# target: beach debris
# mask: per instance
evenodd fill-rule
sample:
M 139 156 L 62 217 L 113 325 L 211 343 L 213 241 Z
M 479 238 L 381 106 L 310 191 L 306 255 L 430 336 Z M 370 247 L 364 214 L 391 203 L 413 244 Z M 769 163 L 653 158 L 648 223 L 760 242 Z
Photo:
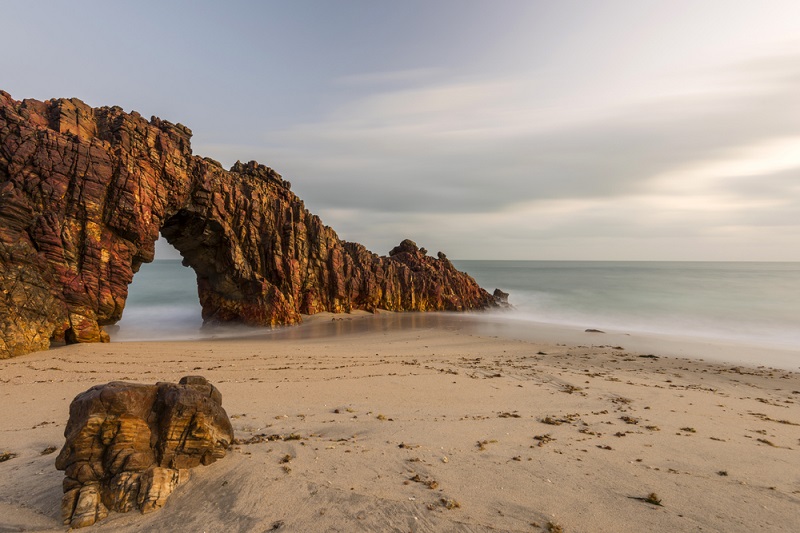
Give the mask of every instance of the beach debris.
M 48 446 L 40 452 L 40 455 L 48 455 L 53 453 L 58 450 L 56 446 Z
M 256 444 L 266 442 L 283 441 L 308 440 L 308 438 L 295 433 L 287 434 L 269 434 L 261 433 L 244 439 L 234 438 L 232 444 L 239 445 L 245 445 Z
M 588 329 L 586 329 L 585 332 L 590 333 L 606 333 L 603 331 L 598 329 L 590 328 Z
M 461 506 L 461 505 L 457 500 L 449 498 L 444 498 L 444 497 L 440 499 L 440 504 L 441 502 L 442 506 L 449 510 L 451 510 L 462 507 Z
M 411 481 L 422 484 L 433 490 L 439 487 L 439 483 L 432 478 L 427 477 L 425 478 L 421 477 L 419 474 L 415 473 L 415 475 L 408 479 Z
M 539 422 L 550 425 L 553 425 L 557 426 L 566 423 L 572 423 L 580 420 L 580 416 L 577 412 L 572 414 L 566 414 L 560 417 L 548 415 L 543 418 L 539 419 Z
M 620 417 L 620 419 L 624 421 L 626 424 L 635 425 L 639 423 L 639 419 L 629 416 L 625 415 Z
M 2 452 L 4 453 L 0 453 L 0 463 L 5 462 L 18 456 L 17 455 L 16 453 L 8 452 Z
M 542 423 L 550 425 L 554 425 L 557 426 L 562 424 L 563 423 L 567 422 L 566 420 L 560 419 L 555 418 L 548 415 L 542 419 L 538 420 Z
M 494 439 L 490 439 L 492 440 L 488 440 L 478 441 L 477 444 L 479 451 L 482 451 L 486 450 L 488 444 L 495 443 L 499 442 L 498 441 Z
M 784 408 L 788 408 L 789 407 L 765 398 L 757 397 L 756 396 L 755 400 L 761 403 L 778 407 Z
M 659 357 L 655 355 L 651 354 L 646 354 L 644 355 L 640 355 L 637 357 L 642 358 L 654 359 L 659 359 Z
M 785 419 L 774 419 L 763 413 L 748 412 L 753 416 L 760 418 L 761 420 L 774 422 L 787 425 L 800 426 L 800 423 L 793 422 Z
M 645 502 L 654 505 L 659 506 L 663 506 L 662 501 L 655 492 L 651 492 L 650 494 L 645 497 L 635 497 L 631 496 L 629 498 Z
M 542 447 L 546 444 L 555 440 L 549 433 L 548 434 L 538 435 L 533 437 L 533 439 L 537 441 L 537 445 L 538 447 Z
M 558 524 L 554 522 L 550 521 L 549 520 L 545 527 L 546 531 L 549 533 L 563 533 L 564 531 L 562 527 Z
M 188 479 L 189 469 L 201 465 L 208 465 L 225 456 L 226 450 L 233 441 L 233 430 L 228 416 L 221 405 L 222 398 L 219 390 L 201 376 L 186 376 L 179 383 L 137 384 L 118 381 L 93 387 L 77 396 L 70 405 L 70 416 L 65 432 L 66 441 L 55 462 L 56 468 L 65 472 L 61 508 L 65 524 L 73 528 L 88 526 L 106 517 L 110 511 L 126 512 L 136 508 L 146 513 L 162 507 L 173 490 Z

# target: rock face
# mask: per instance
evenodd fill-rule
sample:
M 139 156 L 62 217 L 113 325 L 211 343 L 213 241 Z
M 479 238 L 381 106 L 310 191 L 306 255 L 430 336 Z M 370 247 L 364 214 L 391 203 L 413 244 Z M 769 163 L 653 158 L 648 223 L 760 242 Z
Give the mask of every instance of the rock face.
M 512 308 L 508 300 L 510 294 L 503 291 L 498 288 L 496 288 L 492 294 L 493 297 L 497 306 L 506 309 Z
M 191 154 L 190 129 L 154 117 L 147 121 L 136 112 L 126 113 L 118 107 L 93 108 L 76 99 L 14 101 L 6 92 L 0 94 L 0 358 L 47 348 L 52 339 L 78 343 L 109 340 L 101 326 L 114 324 L 121 318 L 130 281 L 143 263 L 152 261 L 159 232 L 184 256 L 184 264 L 195 269 L 204 322 L 240 322 L 254 326 L 299 323 L 301 314 L 379 309 L 419 311 L 480 309 L 495 305 L 494 299 L 468 276 L 457 271 L 442 253 L 435 259 L 406 240 L 387 257 L 378 256 L 358 244 L 342 241 L 290 191 L 290 184 L 272 169 L 252 161 L 224 170 L 218 162 Z
M 75 528 L 91 525 L 107 516 L 109 509 L 124 513 L 137 507 L 144 513 L 160 508 L 177 485 L 188 479 L 188 469 L 202 464 L 207 465 L 225 456 L 226 450 L 233 441 L 232 426 L 221 404 L 221 393 L 203 377 L 189 376 L 181 379 L 179 384 L 165 383 L 150 385 L 116 382 L 93 387 L 77 396 L 70 406 L 70 416 L 65 432 L 66 442 L 56 460 L 56 467 L 64 472 L 62 511 L 65 524 Z

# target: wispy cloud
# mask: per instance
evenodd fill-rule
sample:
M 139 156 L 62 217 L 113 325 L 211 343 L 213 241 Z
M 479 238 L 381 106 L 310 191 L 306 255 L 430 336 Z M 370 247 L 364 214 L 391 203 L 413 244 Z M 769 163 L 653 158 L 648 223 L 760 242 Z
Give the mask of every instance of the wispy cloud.
M 444 73 L 442 69 L 429 67 L 430 68 L 419 68 L 387 71 L 371 72 L 341 76 L 332 81 L 335 85 L 350 86 L 364 86 L 390 84 L 395 85 L 399 83 L 417 83 L 423 81 L 428 81 L 434 78 L 441 77 Z
M 404 89 L 378 86 L 330 110 L 321 120 L 265 133 L 263 147 L 247 153 L 274 163 L 294 184 L 300 195 L 346 237 L 387 249 L 396 238 L 435 227 L 448 236 L 449 248 L 471 255 L 470 237 L 532 246 L 523 256 L 538 256 L 534 244 L 560 239 L 565 251 L 578 242 L 594 247 L 615 235 L 620 243 L 658 236 L 677 248 L 683 239 L 712 239 L 734 227 L 751 227 L 744 235 L 761 231 L 797 232 L 788 214 L 800 204 L 796 169 L 800 166 L 800 57 L 783 55 L 735 64 L 697 80 L 684 80 L 659 92 L 628 93 L 628 98 L 588 93 L 584 99 L 556 94 L 534 77 L 440 81 L 429 71 L 390 72 L 351 78 L 347 83 L 371 84 L 400 78 L 410 83 Z
M 749 91 L 692 94 L 636 104 L 628 109 L 599 109 L 582 117 L 539 105 L 531 80 L 449 84 L 372 94 L 335 109 L 325 120 L 266 135 L 269 148 L 318 193 L 340 200 L 341 206 L 358 207 L 358 197 L 352 193 L 336 194 L 339 190 L 369 188 L 371 183 L 386 186 L 386 204 L 375 207 L 391 210 L 395 193 L 391 184 L 401 178 L 404 186 L 441 183 L 441 192 L 461 190 L 462 201 L 471 196 L 488 206 L 496 207 L 529 199 L 622 195 L 670 173 L 683 180 L 696 179 L 697 169 L 713 164 L 720 170 L 745 164 L 739 152 L 769 143 L 784 142 L 770 154 L 761 154 L 762 165 L 778 164 L 788 156 L 775 150 L 791 148 L 800 115 L 796 100 L 800 78 L 775 79 Z M 446 210 L 476 209 L 474 203 L 447 202 Z

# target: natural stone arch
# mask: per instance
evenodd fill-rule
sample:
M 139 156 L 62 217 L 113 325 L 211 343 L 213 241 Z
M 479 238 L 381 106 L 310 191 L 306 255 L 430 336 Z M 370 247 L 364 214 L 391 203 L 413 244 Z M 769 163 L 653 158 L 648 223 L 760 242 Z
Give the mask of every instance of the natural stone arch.
M 196 275 L 198 286 L 205 288 L 217 287 L 232 298 L 241 300 L 245 298 L 245 292 L 241 286 L 241 280 L 236 278 L 233 269 L 224 268 L 225 263 L 217 256 L 230 249 L 229 238 L 224 234 L 223 227 L 218 221 L 207 219 L 187 209 L 181 209 L 165 221 L 161 233 L 172 246 L 182 254 L 184 266 L 191 267 Z M 204 313 L 203 320 L 214 320 L 214 316 L 208 316 Z
M 358 244 L 344 242 L 316 216 L 308 212 L 287 181 L 270 168 L 252 161 L 226 170 L 216 161 L 192 155 L 189 128 L 153 117 L 148 122 L 137 113 L 126 113 L 117 107 L 91 108 L 78 99 L 18 102 L 0 90 L 0 327 L 0 358 L 46 348 L 50 339 L 83 342 L 109 340 L 101 328 L 121 319 L 129 285 L 141 264 L 152 261 L 159 232 L 183 255 L 185 264 L 194 268 L 205 322 L 236 322 L 254 325 L 292 324 L 300 321 L 301 313 L 346 312 L 355 309 L 409 311 L 481 309 L 495 304 L 494 299 L 468 276 L 456 270 L 443 254 L 433 258 L 406 240 L 386 257 L 374 254 Z
M 265 325 L 292 324 L 300 321 L 300 316 L 277 287 L 274 271 L 263 268 L 266 264 L 260 260 L 254 264 L 246 258 L 247 254 L 238 238 L 223 221 L 206 217 L 194 210 L 181 209 L 165 221 L 161 233 L 172 246 L 182 254 L 184 266 L 193 268 L 197 279 L 198 291 L 204 324 L 215 324 L 232 322 L 260 326 Z

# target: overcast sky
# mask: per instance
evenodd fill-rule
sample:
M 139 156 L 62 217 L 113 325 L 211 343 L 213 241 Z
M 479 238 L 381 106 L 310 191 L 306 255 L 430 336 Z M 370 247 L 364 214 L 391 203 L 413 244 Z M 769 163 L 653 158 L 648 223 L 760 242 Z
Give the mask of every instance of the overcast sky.
M 193 130 L 193 152 L 219 160 L 226 166 L 253 158 L 281 172 L 310 209 L 347 240 L 358 241 L 382 255 L 404 238 L 459 259 L 800 260 L 800 0 L 466 1 L 334 1 L 192 2 L 24 1 L 0 0 L 0 88 L 17 98 L 79 97 L 93 106 L 114 105 L 185 124 Z

